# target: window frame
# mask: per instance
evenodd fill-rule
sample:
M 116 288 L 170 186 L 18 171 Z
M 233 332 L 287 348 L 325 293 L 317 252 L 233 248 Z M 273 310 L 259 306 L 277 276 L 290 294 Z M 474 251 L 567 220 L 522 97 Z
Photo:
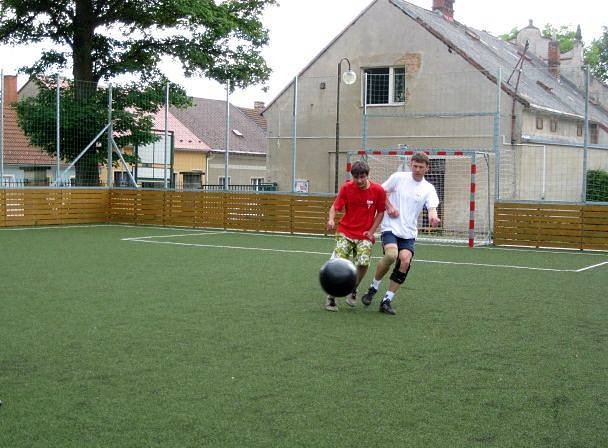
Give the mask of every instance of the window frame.
M 550 131 L 554 133 L 556 133 L 558 129 L 558 120 L 556 119 L 550 119 Z
M 544 122 L 543 117 L 539 116 L 536 116 L 536 129 L 539 130 L 543 130 L 544 126 Z
M 599 142 L 599 127 L 597 123 L 589 123 L 589 144 L 598 144 Z
M 405 80 L 405 76 L 407 72 L 405 66 L 397 65 L 392 66 L 390 65 L 381 65 L 383 66 L 366 67 L 362 69 L 362 75 L 363 81 L 361 84 L 362 89 L 361 96 L 362 100 L 361 103 L 363 107 L 375 107 L 398 106 L 402 106 L 406 104 L 405 93 L 407 89 Z M 389 69 L 388 78 L 388 91 L 387 93 L 388 103 L 367 103 L 369 93 L 367 85 L 368 83 L 368 77 L 366 76 L 370 70 L 377 70 L 380 69 Z M 403 84 L 403 93 L 404 101 L 400 102 L 395 102 L 395 69 L 403 70 L 404 81 Z

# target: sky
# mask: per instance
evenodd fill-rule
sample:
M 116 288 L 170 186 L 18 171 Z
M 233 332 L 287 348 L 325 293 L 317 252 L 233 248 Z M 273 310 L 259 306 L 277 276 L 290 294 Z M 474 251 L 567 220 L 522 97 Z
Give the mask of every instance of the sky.
M 235 91 L 230 97 L 231 103 L 245 107 L 253 107 L 254 101 L 262 101 L 268 104 L 294 77 L 302 69 L 369 4 L 372 0 L 279 0 L 279 5 L 268 8 L 261 20 L 270 31 L 270 43 L 262 52 L 273 73 L 266 84 L 269 88 L 265 93 L 260 86 Z M 454 17 L 457 21 L 475 29 L 487 31 L 495 36 L 509 32 L 514 26 L 520 29 L 526 26 L 530 18 L 540 30 L 548 23 L 558 27 L 564 25 L 575 29 L 580 23 L 585 44 L 601 36 L 603 26 L 608 26 L 608 3 L 604 0 L 579 0 L 575 2 L 557 2 L 553 0 L 456 0 L 454 4 Z M 183 85 L 190 96 L 224 100 L 226 96 L 225 87 L 215 82 L 201 78 L 185 78 L 178 64 L 166 62 L 161 68 L 171 81 Z M 40 47 L 30 46 L 15 48 L 0 47 L 0 68 L 7 74 L 14 74 L 18 68 L 32 63 L 40 53 Z M 414 4 L 428 9 L 432 8 L 433 0 L 409 0 Z M 19 86 L 26 81 L 26 77 L 19 77 Z

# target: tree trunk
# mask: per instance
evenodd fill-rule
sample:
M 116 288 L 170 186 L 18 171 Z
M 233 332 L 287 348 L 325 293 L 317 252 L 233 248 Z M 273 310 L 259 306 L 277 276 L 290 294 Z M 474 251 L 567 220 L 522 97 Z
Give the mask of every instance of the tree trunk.
M 87 100 L 96 93 L 98 80 L 94 74 L 92 53 L 96 19 L 92 0 L 76 0 L 75 7 L 73 44 L 73 72 L 75 95 L 76 102 L 80 101 L 84 104 Z M 76 173 L 76 184 L 80 186 L 99 186 L 100 182 L 98 164 L 97 145 L 93 144 L 75 165 Z M 80 150 L 84 149 L 92 140 L 100 130 L 87 129 L 86 134 L 78 137 Z
M 75 165 L 76 177 L 76 186 L 101 186 L 98 164 L 92 147 Z

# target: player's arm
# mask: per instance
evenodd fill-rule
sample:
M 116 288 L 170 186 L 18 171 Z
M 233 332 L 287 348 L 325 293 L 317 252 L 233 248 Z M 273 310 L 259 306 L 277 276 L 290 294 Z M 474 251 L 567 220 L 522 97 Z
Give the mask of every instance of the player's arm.
M 428 209 L 428 216 L 430 225 L 435 228 L 439 225 L 441 221 L 438 216 L 437 208 L 433 207 L 429 208 Z
M 333 203 L 330 209 L 327 224 L 327 229 L 332 232 L 335 228 L 335 223 L 336 209 L 334 204 Z
M 382 184 L 382 187 L 386 193 L 385 209 L 387 214 L 392 218 L 395 218 L 399 216 L 399 212 L 392 204 L 389 199 L 389 195 L 393 192 L 395 187 L 396 179 L 395 172 Z
M 375 237 L 374 235 L 383 218 L 384 214 L 384 212 L 378 212 L 375 217 L 373 222 L 372 225 L 368 231 L 364 232 L 364 236 L 369 239 L 372 243 L 375 243 Z
M 389 199 L 388 194 L 387 196 L 386 202 L 385 209 L 386 207 L 386 212 L 391 218 L 395 218 L 399 216 L 399 211 L 392 204 Z
M 428 213 L 429 222 L 432 227 L 438 227 L 441 221 L 438 216 L 437 209 L 439 204 L 439 200 L 435 188 L 433 187 L 425 205 L 427 209 Z
M 344 186 L 342 186 L 339 191 L 337 196 L 330 209 L 329 212 L 327 224 L 327 228 L 330 232 L 335 229 L 335 219 L 337 211 L 342 211 L 345 205 L 345 193 Z

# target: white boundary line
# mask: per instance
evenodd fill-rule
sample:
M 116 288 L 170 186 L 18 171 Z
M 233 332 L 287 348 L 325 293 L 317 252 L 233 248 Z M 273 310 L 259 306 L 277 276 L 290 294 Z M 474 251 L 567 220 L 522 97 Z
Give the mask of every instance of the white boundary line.
M 121 241 L 129 241 L 142 240 L 154 238 L 164 238 L 179 237 L 192 236 L 209 235 L 224 234 L 227 232 L 222 231 L 218 232 L 202 232 L 182 234 L 168 235 L 160 235 L 144 236 L 128 238 L 122 238 Z
M 217 248 L 224 249 L 247 250 L 284 253 L 293 253 L 331 256 L 331 253 L 324 252 L 297 250 L 277 249 L 239 246 L 221 245 L 173 242 L 161 241 L 155 241 L 148 239 L 121 239 L 124 241 L 129 241 L 158 244 L 165 244 L 192 247 Z M 581 269 L 567 269 L 543 268 L 523 266 L 492 264 L 465 262 L 457 262 L 433 260 L 416 259 L 416 262 L 440 264 L 459 265 L 489 267 L 515 269 L 531 270 L 536 271 L 561 272 L 572 272 L 576 273 L 595 268 L 608 263 L 608 261 L 595 265 L 586 267 Z M 374 259 L 379 259 L 382 257 L 371 257 Z
M 604 262 L 600 263 L 576 270 L 575 272 L 581 272 L 592 269 L 608 264 L 608 260 Z
M 147 239 L 205 235 L 228 234 L 241 234 L 249 236 L 263 236 L 308 239 L 330 239 L 331 237 L 296 235 L 285 235 L 270 233 L 261 233 L 233 231 L 215 231 L 202 229 L 198 231 L 192 228 L 166 227 L 151 225 L 105 224 L 76 224 L 72 225 L 66 225 L 39 227 L 0 228 L 0 231 L 13 231 L 59 229 L 89 227 L 115 227 L 138 228 L 150 228 L 172 230 L 181 230 L 196 233 L 136 237 L 120 239 L 124 241 L 136 241 L 163 244 L 168 244 L 203 247 L 282 252 L 331 255 L 320 252 L 289 250 L 213 245 L 207 245 L 167 242 L 147 241 Z M 418 262 L 459 265 L 506 268 L 558 272 L 573 272 L 578 273 L 593 269 L 608 264 L 608 261 L 588 266 L 578 269 L 563 269 L 543 268 L 509 265 L 500 265 L 465 262 L 454 262 L 430 260 L 417 259 Z M 484 246 L 474 248 L 478 249 L 546 253 L 592 256 L 606 256 L 600 253 L 585 253 L 575 252 L 571 253 L 559 250 L 546 250 L 518 248 L 499 248 Z M 416 242 L 420 245 L 463 248 L 461 246 Z M 378 259 L 381 257 L 372 257 Z

